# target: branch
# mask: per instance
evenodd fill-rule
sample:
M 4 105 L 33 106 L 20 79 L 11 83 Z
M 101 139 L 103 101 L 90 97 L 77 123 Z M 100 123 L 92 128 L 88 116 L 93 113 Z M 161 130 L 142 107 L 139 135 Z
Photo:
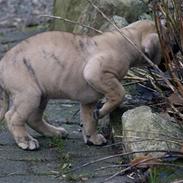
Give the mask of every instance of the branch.
M 102 34 L 103 32 L 94 28 L 87 25 L 82 24 L 79 22 L 73 21 L 66 18 L 56 16 L 48 15 L 40 15 L 40 17 L 47 17 L 55 19 L 62 20 L 65 22 L 66 22 L 78 25 L 92 30 L 98 33 Z
M 175 151 L 161 150 L 147 150 L 145 151 L 137 151 L 122 153 L 114 155 L 108 156 L 98 159 L 91 161 L 80 166 L 74 168 L 66 172 L 65 174 L 68 174 L 77 170 L 81 170 L 80 169 L 96 163 L 110 159 L 120 157 L 131 155 L 135 154 L 144 153 L 158 153 L 156 152 L 163 153 L 167 153 L 174 154 L 175 157 L 175 154 L 178 158 L 179 157 L 183 158 L 183 153 L 179 151 Z
M 154 157 L 142 160 L 142 161 L 135 163 L 130 166 L 126 168 L 121 170 L 113 175 L 104 180 L 104 182 L 107 182 L 115 177 L 128 171 L 136 167 L 138 167 L 138 165 L 152 165 L 150 164 L 155 165 L 164 165 L 161 163 L 151 163 L 152 159 L 153 160 L 161 159 L 165 158 L 162 156 L 158 156 L 160 157 Z M 167 165 L 173 166 L 172 164 L 167 164 L 169 163 L 165 164 L 164 166 L 169 166 Z M 183 166 L 180 165 L 179 168 L 183 168 Z M 174 163 L 174 167 L 176 166 L 177 167 Z M 149 161 L 150 163 L 148 163 Z

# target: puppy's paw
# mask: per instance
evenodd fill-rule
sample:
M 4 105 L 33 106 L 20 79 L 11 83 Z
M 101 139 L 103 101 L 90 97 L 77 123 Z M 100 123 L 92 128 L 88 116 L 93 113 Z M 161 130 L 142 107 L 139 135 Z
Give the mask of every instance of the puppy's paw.
M 89 145 L 93 145 L 100 146 L 108 144 L 107 143 L 107 141 L 102 134 L 95 134 L 97 135 L 93 135 L 87 138 L 87 140 L 86 144 Z
M 64 128 L 60 127 L 59 128 L 58 126 L 57 131 L 58 136 L 65 139 L 66 138 L 70 135 L 69 134 Z
M 96 108 L 97 109 L 101 109 L 103 106 L 105 102 L 103 101 L 99 101 L 98 103 L 97 101 Z
M 93 117 L 97 122 L 100 118 L 100 116 L 99 109 L 95 109 L 93 112 Z
M 35 150 L 39 148 L 39 142 L 37 140 L 30 136 L 26 136 L 28 137 L 20 137 L 17 139 L 16 140 L 18 146 L 24 150 Z

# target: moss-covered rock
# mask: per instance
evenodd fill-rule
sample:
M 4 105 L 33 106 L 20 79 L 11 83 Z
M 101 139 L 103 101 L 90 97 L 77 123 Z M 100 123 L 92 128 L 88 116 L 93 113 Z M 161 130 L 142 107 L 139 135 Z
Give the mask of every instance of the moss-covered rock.
M 135 21 L 138 20 L 139 16 L 148 10 L 147 6 L 141 1 L 139 0 L 97 0 L 99 1 L 94 1 L 94 2 L 108 17 L 112 19 L 113 16 L 123 17 L 130 23 Z M 79 21 L 83 24 L 90 25 L 88 26 L 95 27 L 96 29 L 100 29 L 102 25 L 106 24 L 107 21 L 106 21 L 98 11 L 89 4 L 87 4 L 85 8 L 82 12 L 79 18 Z M 91 30 L 84 28 L 80 26 L 75 26 L 74 31 L 78 33 L 83 32 L 81 33 L 97 34 Z
M 124 113 L 122 117 L 123 135 L 123 139 L 125 146 L 126 150 L 131 151 L 137 151 L 144 150 L 142 151 L 151 150 L 167 150 L 167 151 L 171 150 L 176 151 L 180 150 L 180 146 L 178 143 L 177 144 L 175 139 L 180 139 L 180 141 L 183 140 L 183 137 L 181 129 L 177 123 L 170 121 L 173 119 L 169 118 L 166 118 L 162 117 L 158 114 L 152 112 L 150 107 L 146 106 L 142 106 L 128 111 Z
M 82 11 L 85 7 L 87 3 L 87 1 L 83 0 L 55 0 L 54 3 L 54 10 L 53 14 L 56 16 L 60 16 L 64 18 L 71 19 L 69 20 L 77 21 Z M 52 30 L 59 30 L 71 32 L 73 31 L 75 24 L 68 23 L 61 20 L 54 20 L 51 27 Z

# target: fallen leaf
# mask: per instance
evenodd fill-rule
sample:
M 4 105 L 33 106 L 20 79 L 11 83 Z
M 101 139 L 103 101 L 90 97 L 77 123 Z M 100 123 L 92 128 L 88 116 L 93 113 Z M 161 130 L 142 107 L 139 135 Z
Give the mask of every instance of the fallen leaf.
M 148 168 L 154 166 L 152 165 L 158 163 L 162 162 L 158 159 L 152 157 L 154 156 L 148 155 L 143 155 L 145 156 L 138 157 L 132 160 L 130 164 L 133 166 L 135 166 L 139 168 Z

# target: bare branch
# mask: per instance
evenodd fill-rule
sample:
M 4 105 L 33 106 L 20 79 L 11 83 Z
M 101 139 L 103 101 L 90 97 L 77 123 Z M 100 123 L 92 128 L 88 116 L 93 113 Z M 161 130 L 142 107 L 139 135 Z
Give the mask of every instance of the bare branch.
M 55 19 L 62 20 L 65 22 L 66 22 L 78 25 L 92 30 L 98 33 L 102 34 L 103 32 L 94 28 L 87 25 L 82 24 L 79 22 L 73 21 L 66 18 L 61 17 L 57 16 L 47 15 L 40 15 L 40 17 L 47 17 Z
M 66 174 L 68 174 L 72 172 L 88 166 L 99 162 L 114 158 L 126 156 L 135 154 L 144 153 L 158 153 L 156 152 L 163 153 L 167 153 L 174 154 L 170 156 L 174 156 L 173 155 L 176 157 L 180 157 L 183 158 L 183 153 L 178 151 L 174 151 L 160 150 L 148 150 L 146 151 L 135 151 L 123 153 L 118 154 L 105 157 L 91 161 L 80 166 L 74 168 L 65 173 Z
M 121 174 L 122 174 L 132 169 L 133 168 L 134 168 L 140 165 L 152 165 L 150 164 L 155 165 L 161 165 L 161 163 L 151 163 L 151 161 L 154 160 L 163 159 L 164 157 L 162 156 L 158 156 L 160 157 L 154 157 L 142 160 L 142 161 L 135 163 L 128 167 L 119 171 L 120 172 L 116 172 L 115 174 L 104 180 L 104 182 L 106 182 Z M 173 166 L 172 164 L 168 164 L 168 163 L 164 166 L 168 165 Z M 181 166 L 178 167 L 183 168 L 183 166 L 179 165 Z M 176 166 L 175 164 L 174 167 Z M 148 163 L 149 161 L 150 163 Z

